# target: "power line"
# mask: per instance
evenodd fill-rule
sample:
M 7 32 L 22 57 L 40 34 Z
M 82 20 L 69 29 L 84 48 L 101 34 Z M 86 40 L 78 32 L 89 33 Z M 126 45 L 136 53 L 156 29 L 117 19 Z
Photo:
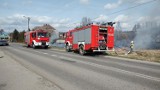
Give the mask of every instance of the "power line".
M 151 3 L 158 0 L 152 0 L 147 2 L 146 2 L 133 6 L 120 10 L 106 15 L 109 15 L 107 16 L 111 15 L 121 12 L 131 9 L 141 6 L 147 4 Z M 78 23 L 72 23 L 75 24 L 79 24 L 81 22 L 76 22 Z M 90 20 L 93 20 L 97 18 L 99 17 L 97 17 L 93 19 Z M 135 0 L 135 2 L 136 2 L 136 1 Z
M 110 15 L 115 14 L 121 12 L 131 9 L 138 7 L 143 5 L 148 4 L 152 2 L 156 1 L 158 0 L 152 0 L 147 2 L 146 2 L 133 6 L 127 8 L 114 12 L 110 14 L 107 15 Z
M 150 3 L 158 0 L 153 0 L 146 2 L 133 6 L 127 8 L 117 11 L 114 12 L 106 15 L 109 15 L 107 16 L 111 15 L 121 12 L 131 9 L 141 6 L 146 4 L 150 4 Z M 97 18 L 99 17 L 97 17 L 95 18 L 91 20 L 93 20 Z M 137 2 L 136 0 L 135 2 Z
M 149 4 L 158 0 L 152 0 L 150 1 L 146 1 L 148 2 L 141 3 L 137 5 L 126 8 L 118 11 L 112 12 L 114 13 L 107 14 L 108 16 L 111 15 L 121 12 L 126 11 L 130 9 L 131 9 L 142 6 L 143 5 Z M 75 23 L 71 23 L 74 24 L 79 24 L 81 22 L 77 22 Z M 97 17 L 90 20 L 94 20 L 95 19 L 99 17 Z M 136 2 L 139 0 L 135 1 Z

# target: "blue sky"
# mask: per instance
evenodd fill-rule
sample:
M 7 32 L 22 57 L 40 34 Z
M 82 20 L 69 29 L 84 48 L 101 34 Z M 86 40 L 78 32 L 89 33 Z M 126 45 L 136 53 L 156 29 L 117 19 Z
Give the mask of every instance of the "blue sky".
M 156 13 L 153 11 L 159 8 L 157 8 L 160 4 L 159 0 L 154 1 L 152 0 L 0 0 L 0 13 L 1 11 L 0 18 L 0 27 L 8 32 L 12 32 L 15 28 L 19 30 L 19 31 L 26 30 L 27 28 L 27 19 L 22 16 L 30 17 L 31 19 L 30 24 L 30 28 L 41 25 L 45 24 L 49 24 L 56 28 L 59 31 L 68 31 L 68 29 L 71 29 L 81 22 L 82 17 L 88 17 L 95 21 L 99 22 L 104 21 L 118 21 L 120 22 L 123 29 L 124 30 L 131 30 L 131 29 L 135 23 L 143 21 L 151 18 L 152 14 L 152 13 Z M 134 6 L 142 4 L 142 3 L 149 2 L 149 1 L 153 1 L 153 2 L 131 9 L 123 11 L 124 12 L 115 13 L 115 12 Z M 158 18 L 160 21 L 160 11 L 158 10 L 153 20 L 157 20 Z

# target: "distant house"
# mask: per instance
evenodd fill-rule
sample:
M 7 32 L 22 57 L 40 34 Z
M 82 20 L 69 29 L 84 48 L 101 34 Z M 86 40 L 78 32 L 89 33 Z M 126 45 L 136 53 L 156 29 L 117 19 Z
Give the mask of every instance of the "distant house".
M 32 29 L 33 31 L 36 30 L 43 29 L 41 30 L 46 30 L 49 34 L 50 38 L 53 32 L 54 33 L 56 29 L 50 25 L 49 24 L 45 24 L 41 26 L 37 26 Z

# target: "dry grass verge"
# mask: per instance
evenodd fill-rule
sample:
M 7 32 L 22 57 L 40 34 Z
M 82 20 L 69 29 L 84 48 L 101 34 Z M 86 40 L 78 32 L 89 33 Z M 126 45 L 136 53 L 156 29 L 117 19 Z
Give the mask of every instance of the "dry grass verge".
M 127 58 L 140 60 L 149 61 L 156 62 L 160 62 L 160 50 L 142 50 L 134 51 L 134 52 L 130 54 L 126 54 L 127 52 L 127 50 L 126 49 L 122 49 L 120 50 L 116 50 L 116 52 L 109 52 L 108 55 L 122 57 Z

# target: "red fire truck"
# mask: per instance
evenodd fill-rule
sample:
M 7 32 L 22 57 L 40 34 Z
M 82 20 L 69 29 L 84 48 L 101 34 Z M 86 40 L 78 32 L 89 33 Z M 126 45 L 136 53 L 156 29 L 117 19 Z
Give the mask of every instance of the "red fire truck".
M 29 47 L 33 47 L 35 49 L 37 47 L 41 47 L 48 48 L 49 44 L 49 36 L 48 38 L 47 34 L 48 36 L 47 31 L 43 30 L 34 30 L 36 31 L 31 31 L 27 32 L 24 34 L 25 38 L 25 42 L 28 48 Z
M 110 50 L 114 50 L 114 29 L 113 24 L 116 24 L 113 22 L 107 22 L 109 23 L 101 24 L 93 24 L 81 27 L 82 28 L 76 28 L 72 30 L 69 30 L 66 34 L 65 44 L 66 46 L 66 51 L 77 51 L 82 55 L 83 55 L 88 52 L 105 52 Z

